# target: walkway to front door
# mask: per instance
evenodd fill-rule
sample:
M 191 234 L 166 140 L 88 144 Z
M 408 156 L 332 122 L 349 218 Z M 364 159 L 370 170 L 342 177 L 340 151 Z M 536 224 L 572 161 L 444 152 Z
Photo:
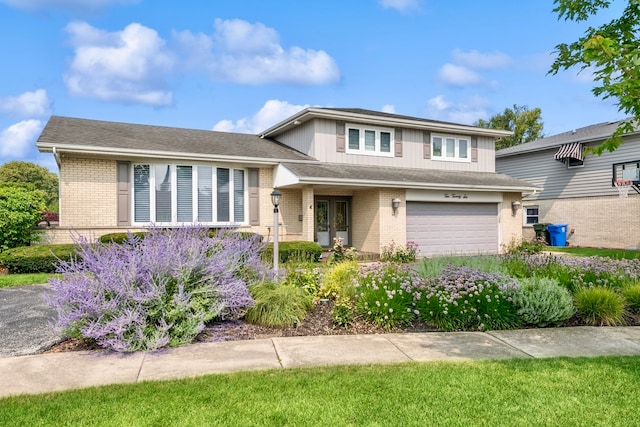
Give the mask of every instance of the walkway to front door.
M 328 247 L 332 246 L 334 238 L 342 238 L 344 246 L 350 245 L 350 198 L 317 196 L 315 199 L 315 241 L 324 247 Z

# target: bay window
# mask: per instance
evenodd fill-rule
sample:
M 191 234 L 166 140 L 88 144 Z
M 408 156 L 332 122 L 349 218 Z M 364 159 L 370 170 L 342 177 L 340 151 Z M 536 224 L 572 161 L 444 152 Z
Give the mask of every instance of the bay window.
M 200 165 L 168 164 L 133 164 L 133 217 L 135 223 L 197 223 L 222 225 L 246 223 L 246 171 L 242 169 L 226 168 Z

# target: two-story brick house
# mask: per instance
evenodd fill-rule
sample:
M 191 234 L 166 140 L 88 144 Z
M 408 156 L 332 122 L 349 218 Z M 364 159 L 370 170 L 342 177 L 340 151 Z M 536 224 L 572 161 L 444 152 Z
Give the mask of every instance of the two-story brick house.
M 418 242 L 422 254 L 453 253 L 498 253 L 504 245 L 521 237 L 522 212 L 518 208 L 523 193 L 533 192 L 537 186 L 508 176 L 495 173 L 495 140 L 508 132 L 358 109 L 308 108 L 257 135 L 216 132 L 57 117 L 51 118 L 36 143 L 40 151 L 53 153 L 60 168 L 60 228 L 49 232 L 52 241 L 69 241 L 69 231 L 97 236 L 111 232 L 141 229 L 148 225 L 170 226 L 197 223 L 213 227 L 234 226 L 272 237 L 274 220 L 270 194 L 275 187 L 282 192 L 279 221 L 281 239 L 315 241 L 328 248 L 336 237 L 343 237 L 345 244 L 363 251 L 377 253 L 392 241 L 403 246 L 408 241 Z

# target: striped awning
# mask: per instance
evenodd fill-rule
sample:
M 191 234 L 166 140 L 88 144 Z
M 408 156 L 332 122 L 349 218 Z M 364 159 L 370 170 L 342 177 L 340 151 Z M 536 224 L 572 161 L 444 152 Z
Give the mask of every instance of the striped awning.
M 578 142 L 573 143 L 565 144 L 561 146 L 554 156 L 555 159 L 559 161 L 563 161 L 567 159 L 574 159 L 582 161 L 584 160 L 583 151 L 583 147 L 582 143 Z

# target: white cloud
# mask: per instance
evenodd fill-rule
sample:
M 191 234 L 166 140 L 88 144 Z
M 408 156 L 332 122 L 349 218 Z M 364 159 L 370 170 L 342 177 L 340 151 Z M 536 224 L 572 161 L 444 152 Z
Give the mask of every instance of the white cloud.
M 51 103 L 45 89 L 39 89 L 32 92 L 25 92 L 17 96 L 4 97 L 0 97 L 0 113 L 16 117 L 43 117 L 52 114 L 50 109 Z
M 267 129 L 272 126 L 310 106 L 308 105 L 292 105 L 285 101 L 275 100 L 268 100 L 256 114 L 249 118 L 242 118 L 235 122 L 228 120 L 222 120 L 215 124 L 212 130 L 226 132 L 234 132 L 256 134 Z
M 473 69 L 489 69 L 502 68 L 510 65 L 512 62 L 511 58 L 507 55 L 500 52 L 486 53 L 482 53 L 476 50 L 472 50 L 467 52 L 457 49 L 452 52 L 452 58 L 454 63 L 463 66 Z
M 395 106 L 390 104 L 385 104 L 382 108 L 382 112 L 393 114 L 395 114 L 396 113 Z
M 420 0 L 379 0 L 379 4 L 385 8 L 394 9 L 402 13 L 407 13 L 413 10 L 420 10 Z
M 0 132 L 0 155 L 9 158 L 23 158 L 32 146 L 40 133 L 44 125 L 43 121 L 37 120 L 25 120 L 15 124 Z
M 446 100 L 444 96 L 440 95 L 432 98 L 427 101 L 427 116 L 432 119 L 464 124 L 471 124 L 481 118 L 486 119 L 488 116 L 488 110 L 490 103 L 487 99 L 479 96 L 469 97 L 460 102 L 453 102 Z
M 32 10 L 51 9 L 90 11 L 106 8 L 112 5 L 123 4 L 131 4 L 136 3 L 140 0 L 93 0 L 89 1 L 85 0 L 0 0 L 0 3 L 17 8 Z
M 438 74 L 441 81 L 442 81 L 446 84 L 456 86 L 479 85 L 484 83 L 484 79 L 477 73 L 470 69 L 463 66 L 447 63 L 441 67 Z
M 214 35 L 195 34 L 187 31 L 174 33 L 174 40 L 177 46 L 176 51 L 185 56 L 184 61 L 191 68 L 208 71 L 215 79 L 245 84 L 283 83 L 288 84 L 313 85 L 336 83 L 340 77 L 339 69 L 333 58 L 322 50 L 306 49 L 295 46 L 286 49 L 281 46 L 278 33 L 273 29 L 259 23 L 253 24 L 239 19 L 229 20 L 216 19 Z
M 109 32 L 95 28 L 84 22 L 75 21 L 69 24 L 66 29 L 71 36 L 70 40 L 75 51 L 75 55 L 68 71 L 65 75 L 65 81 L 68 89 L 73 95 L 91 97 L 109 101 L 118 101 L 162 106 L 172 104 L 172 92 L 164 90 L 164 75 L 172 70 L 175 60 L 174 56 L 165 46 L 165 41 L 159 37 L 156 31 L 136 23 L 129 24 L 123 31 Z

